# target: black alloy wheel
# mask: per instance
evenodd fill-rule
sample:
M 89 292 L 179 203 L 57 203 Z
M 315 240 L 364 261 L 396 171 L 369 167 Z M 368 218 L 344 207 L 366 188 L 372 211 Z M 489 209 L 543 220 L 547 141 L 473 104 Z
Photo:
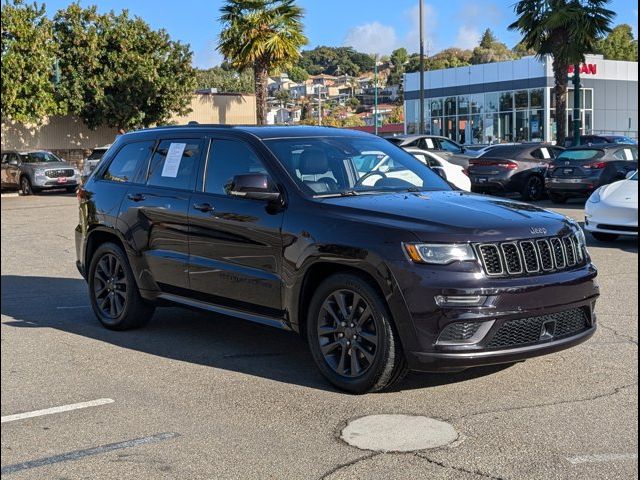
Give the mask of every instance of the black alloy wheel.
M 316 288 L 307 312 L 306 335 L 313 358 L 321 373 L 336 387 L 349 392 L 359 394 L 383 390 L 402 379 L 408 371 L 407 364 L 397 332 L 385 298 L 373 282 L 357 274 L 347 273 L 337 273 L 327 278 Z
M 127 284 L 123 267 L 117 258 L 112 254 L 105 254 L 100 259 L 94 272 L 94 279 L 93 286 L 96 302 L 102 314 L 106 317 L 113 319 L 117 319 L 125 309 L 127 300 Z
M 522 196 L 524 200 L 531 201 L 537 201 L 541 200 L 544 194 L 544 189 L 545 187 L 543 179 L 537 175 L 531 175 L 528 179 L 522 192 Z
M 335 292 L 326 299 L 321 308 L 317 324 L 317 331 L 320 348 L 325 360 L 332 370 L 343 377 L 354 378 L 361 376 L 371 367 L 377 351 L 379 339 L 371 308 L 364 298 L 355 292 L 343 289 Z
M 147 323 L 153 314 L 155 306 L 141 297 L 127 257 L 120 246 L 110 242 L 106 242 L 100 245 L 92 256 L 87 277 L 89 285 L 89 291 L 92 308 L 96 316 L 105 327 L 114 330 L 124 330 L 139 327 Z

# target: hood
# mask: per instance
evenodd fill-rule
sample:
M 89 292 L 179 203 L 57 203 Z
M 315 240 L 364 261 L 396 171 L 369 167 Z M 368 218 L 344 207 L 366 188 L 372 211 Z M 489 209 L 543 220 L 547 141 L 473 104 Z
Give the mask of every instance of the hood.
M 337 211 L 333 212 L 346 220 L 353 220 L 379 224 L 411 231 L 423 241 L 448 242 L 465 242 L 502 241 L 533 238 L 567 234 L 575 223 L 562 215 L 528 204 L 495 197 L 456 191 L 440 191 L 438 192 L 404 193 L 352 196 L 320 199 L 321 203 L 336 207 Z
M 630 204 L 637 205 L 638 201 L 638 181 L 634 180 L 623 180 L 604 186 L 600 193 L 601 201 L 617 205 L 628 205 Z
M 75 168 L 67 162 L 62 161 L 60 162 L 38 162 L 25 164 L 31 167 L 41 169 L 48 169 L 71 168 Z

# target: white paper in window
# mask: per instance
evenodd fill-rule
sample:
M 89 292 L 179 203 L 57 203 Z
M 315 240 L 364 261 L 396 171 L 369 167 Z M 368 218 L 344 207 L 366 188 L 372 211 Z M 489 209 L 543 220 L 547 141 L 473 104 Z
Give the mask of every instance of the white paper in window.
M 625 159 L 626 160 L 634 160 L 633 157 L 632 151 L 629 149 L 624 149 Z
M 162 172 L 161 171 L 161 176 L 164 177 L 176 178 L 177 176 L 181 161 L 186 145 L 185 143 L 171 143 L 168 150 Z
M 429 139 L 426 139 L 427 148 L 432 149 L 434 149 L 434 144 L 433 140 L 428 138 Z
M 548 159 L 552 157 L 551 156 L 548 150 L 548 149 L 543 147 L 543 148 L 540 149 L 543 157 L 544 159 Z

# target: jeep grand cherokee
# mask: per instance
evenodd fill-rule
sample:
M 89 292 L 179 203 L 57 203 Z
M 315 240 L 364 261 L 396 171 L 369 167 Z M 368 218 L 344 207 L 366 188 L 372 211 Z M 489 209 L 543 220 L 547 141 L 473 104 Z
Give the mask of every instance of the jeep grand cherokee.
M 571 347 L 588 339 L 595 332 L 596 268 L 591 264 L 580 227 L 567 217 L 526 204 L 458 191 L 409 154 L 385 140 L 364 133 L 317 127 L 230 127 L 193 125 L 150 129 L 121 135 L 80 191 L 80 221 L 76 231 L 77 266 L 87 281 L 94 314 L 108 329 L 121 330 L 142 325 L 151 318 L 156 305 L 179 304 L 295 331 L 306 337 L 318 369 L 335 386 L 354 393 L 381 390 L 401 378 L 406 371 L 459 371 L 473 366 L 513 362 Z M 390 157 L 383 170 L 362 171 L 361 155 L 376 150 Z

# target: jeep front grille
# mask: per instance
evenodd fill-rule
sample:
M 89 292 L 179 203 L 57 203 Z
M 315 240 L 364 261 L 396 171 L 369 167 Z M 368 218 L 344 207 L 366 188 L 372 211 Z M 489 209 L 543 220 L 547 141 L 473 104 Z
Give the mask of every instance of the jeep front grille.
M 583 264 L 585 260 L 585 254 L 574 233 L 569 236 L 496 243 L 489 243 L 476 245 L 476 249 L 484 270 L 488 276 L 497 277 L 503 277 L 540 274 L 572 268 Z

